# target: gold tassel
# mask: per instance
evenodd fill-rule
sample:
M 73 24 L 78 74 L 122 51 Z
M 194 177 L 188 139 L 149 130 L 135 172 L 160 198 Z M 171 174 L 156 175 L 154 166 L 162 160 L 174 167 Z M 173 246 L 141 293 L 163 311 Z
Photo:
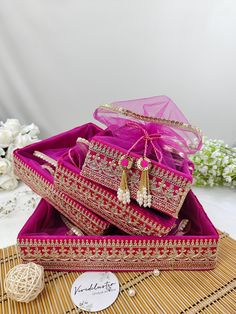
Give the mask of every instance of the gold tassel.
M 138 159 L 137 164 L 138 169 L 142 171 L 141 174 L 140 180 L 139 189 L 137 192 L 137 201 L 140 206 L 149 207 L 151 207 L 151 198 L 149 180 L 149 170 L 151 166 L 151 162 L 148 158 L 144 157 L 142 157 Z
M 130 203 L 130 192 L 128 186 L 127 174 L 127 170 L 130 170 L 132 166 L 133 162 L 132 158 L 131 158 L 128 156 L 125 155 L 121 157 L 119 161 L 119 166 L 121 167 L 122 171 L 121 181 L 120 186 L 118 189 L 117 194 L 118 200 L 122 202 L 124 204 Z

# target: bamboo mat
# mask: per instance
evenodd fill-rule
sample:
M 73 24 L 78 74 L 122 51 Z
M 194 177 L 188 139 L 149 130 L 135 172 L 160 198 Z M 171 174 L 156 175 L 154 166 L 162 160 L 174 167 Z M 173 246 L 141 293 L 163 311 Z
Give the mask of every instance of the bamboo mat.
M 215 313 L 232 314 L 236 313 L 236 241 L 229 237 L 226 233 L 221 233 L 220 249 L 218 259 L 218 263 L 216 269 L 211 271 L 162 271 L 159 277 L 155 277 L 152 272 L 140 272 L 116 273 L 120 283 L 120 293 L 118 298 L 112 306 L 103 311 L 96 313 L 113 314 L 134 314 L 164 313 L 171 314 L 179 313 L 183 314 L 190 313 Z M 4 278 L 9 269 L 21 262 L 15 245 L 2 249 L 0 252 L 1 275 L 0 282 L 0 314 L 12 313 L 29 314 L 33 313 L 52 314 L 89 313 L 78 310 L 69 297 L 72 284 L 80 273 L 68 273 L 47 271 L 45 274 L 46 285 L 44 290 L 36 300 L 28 304 L 14 302 L 8 299 L 3 287 Z M 135 288 L 137 294 L 132 298 L 128 296 L 128 289 L 131 287 Z

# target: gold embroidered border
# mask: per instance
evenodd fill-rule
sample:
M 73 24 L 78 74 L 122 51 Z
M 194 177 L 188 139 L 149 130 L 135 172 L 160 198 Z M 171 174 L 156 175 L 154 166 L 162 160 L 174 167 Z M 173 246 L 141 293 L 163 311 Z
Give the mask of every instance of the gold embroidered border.
M 154 207 L 163 212 L 177 218 L 178 213 L 181 208 L 185 198 L 191 187 L 192 183 L 185 177 L 177 174 L 170 170 L 167 170 L 155 165 L 150 169 L 150 182 L 152 194 L 152 202 Z M 113 148 L 94 140 L 91 141 L 89 151 L 86 157 L 81 173 L 83 176 L 93 180 L 94 182 L 98 182 L 113 190 L 117 190 L 119 186 L 119 179 L 121 175 L 121 170 L 117 163 L 123 154 L 117 149 Z M 134 162 L 133 170 L 128 172 L 129 184 L 132 198 L 136 199 L 136 195 L 139 186 L 140 174 L 137 167 Z
M 54 205 L 57 209 L 73 222 L 86 233 L 91 234 L 98 235 L 103 234 L 105 230 L 109 227 L 109 224 L 105 221 L 96 216 L 85 208 L 81 206 L 76 202 L 72 200 L 63 193 L 54 188 L 52 184 L 41 176 L 33 169 L 27 165 L 15 155 L 14 158 L 14 169 L 18 177 L 22 179 L 25 183 L 31 187 L 33 191 L 34 191 L 50 203 Z
M 186 267 L 195 268 L 208 268 L 216 263 L 217 251 L 217 241 L 212 239 L 198 240 L 200 239 L 192 240 L 137 240 L 110 239 L 107 235 L 108 239 L 75 239 L 58 240 L 22 239 L 18 240 L 18 245 L 20 249 L 21 258 L 25 261 L 34 261 L 43 263 L 49 267 L 56 266 L 60 267 L 64 264 L 65 269 L 76 269 L 104 269 L 128 270 L 143 269 L 152 269 L 156 267 L 163 269 L 185 269 Z
M 83 204 L 93 211 L 120 228 L 129 234 L 144 235 L 153 235 L 160 236 L 168 234 L 174 226 L 174 219 L 172 226 L 164 226 L 160 221 L 156 221 L 146 216 L 143 212 L 139 211 L 134 207 L 127 204 L 123 204 L 119 202 L 115 195 L 79 175 L 77 175 L 60 164 L 58 164 L 55 176 L 55 186 L 60 190 L 62 190 L 72 197 L 78 200 L 82 204 Z
M 148 263 L 144 264 L 132 263 L 128 265 L 126 264 L 121 264 L 116 262 L 112 263 L 88 263 L 84 264 L 83 262 L 73 261 L 61 262 L 63 261 L 50 261 L 34 260 L 34 261 L 43 266 L 46 270 L 67 271 L 115 271 L 113 272 L 120 271 L 149 271 L 156 268 L 160 270 L 208 270 L 216 268 L 216 261 L 199 261 L 195 262 L 189 261 L 168 261 L 162 262 L 164 261 L 158 261 L 154 263 Z M 22 260 L 26 263 L 30 262 L 32 260 L 21 256 Z
M 41 176 L 33 169 L 20 160 L 16 155 L 14 159 L 16 174 L 25 182 L 37 193 L 41 195 L 44 199 L 51 203 L 60 211 L 70 219 L 80 228 L 89 234 L 95 234 L 95 230 L 91 228 L 90 222 L 84 223 L 78 218 L 75 222 L 76 216 L 70 214 L 72 210 L 78 215 L 81 212 L 76 209 L 76 204 L 63 193 L 59 192 L 63 190 L 81 202 L 81 204 L 98 213 L 106 219 L 116 223 L 123 230 L 130 234 L 153 235 L 161 236 L 167 234 L 171 229 L 171 227 L 166 227 L 138 213 L 132 208 L 122 204 L 122 207 L 116 198 L 117 197 L 112 197 L 112 194 L 104 191 L 96 185 L 89 182 L 81 177 L 77 178 L 76 174 L 58 166 L 54 180 L 55 187 Z M 103 228 L 98 234 L 102 234 L 108 226 L 108 223 L 104 221 L 102 226 L 101 220 L 93 220 L 88 217 L 92 222 Z M 97 201 L 97 199 L 101 194 L 106 200 L 107 204 L 102 204 Z M 76 183 L 76 179 L 81 185 L 81 189 L 78 191 L 77 186 L 72 186 L 72 181 Z M 63 182 L 64 175 L 63 177 L 64 170 L 70 178 L 70 181 L 64 180 Z M 113 209 L 118 211 L 112 213 Z M 89 216 L 94 216 L 89 212 Z M 131 219 L 132 223 L 128 221 Z M 92 192 L 92 197 L 90 197 Z

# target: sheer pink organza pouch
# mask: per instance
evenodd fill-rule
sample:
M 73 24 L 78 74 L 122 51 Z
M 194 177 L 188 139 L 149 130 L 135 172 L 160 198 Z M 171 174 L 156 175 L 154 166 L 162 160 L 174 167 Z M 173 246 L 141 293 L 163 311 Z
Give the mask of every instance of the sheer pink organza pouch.
M 84 177 L 117 191 L 117 198 L 124 203 L 129 203 L 130 199 L 136 199 L 140 206 L 151 207 L 170 216 L 177 218 L 179 211 L 192 184 L 192 177 L 193 165 L 188 158 L 188 154 L 192 154 L 201 148 L 201 134 L 199 130 L 191 126 L 185 117 L 172 100 L 165 96 L 159 96 L 143 99 L 115 102 L 111 104 L 100 106 L 94 113 L 94 118 L 108 127 L 103 134 L 95 136 L 92 140 L 81 173 Z

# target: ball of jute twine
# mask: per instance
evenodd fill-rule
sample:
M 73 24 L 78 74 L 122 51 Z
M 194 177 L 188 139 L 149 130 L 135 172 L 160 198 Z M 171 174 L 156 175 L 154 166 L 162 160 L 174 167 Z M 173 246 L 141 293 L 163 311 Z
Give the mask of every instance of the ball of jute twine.
M 4 284 L 5 290 L 8 297 L 16 301 L 21 302 L 25 302 L 27 303 L 35 299 L 44 288 L 44 271 L 43 267 L 32 262 L 25 264 L 20 264 L 14 267 L 7 273 Z

